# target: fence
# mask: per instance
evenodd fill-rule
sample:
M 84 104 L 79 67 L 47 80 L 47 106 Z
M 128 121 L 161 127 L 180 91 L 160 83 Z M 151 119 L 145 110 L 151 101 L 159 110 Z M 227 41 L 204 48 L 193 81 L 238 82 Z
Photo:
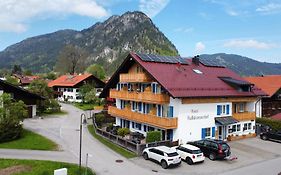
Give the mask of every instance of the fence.
M 138 144 L 134 143 L 129 140 L 125 139 L 111 133 L 98 128 L 93 117 L 93 125 L 95 130 L 97 134 L 122 147 L 137 154 L 138 156 L 142 155 L 142 151 L 147 147 L 158 146 L 174 146 L 178 145 L 178 141 L 174 142 L 173 142 L 169 140 L 162 141 L 149 143 L 145 144 Z

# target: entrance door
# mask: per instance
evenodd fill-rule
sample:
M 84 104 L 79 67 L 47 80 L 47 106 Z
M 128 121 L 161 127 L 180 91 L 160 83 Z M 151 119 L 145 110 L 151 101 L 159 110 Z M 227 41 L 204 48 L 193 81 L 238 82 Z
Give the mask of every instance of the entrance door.
M 227 126 L 221 125 L 223 126 L 218 126 L 219 133 L 218 136 L 219 140 L 225 140 L 226 139 L 227 131 Z
M 222 135 L 223 131 L 223 126 L 218 126 L 218 139 L 221 140 L 223 139 L 223 133 Z

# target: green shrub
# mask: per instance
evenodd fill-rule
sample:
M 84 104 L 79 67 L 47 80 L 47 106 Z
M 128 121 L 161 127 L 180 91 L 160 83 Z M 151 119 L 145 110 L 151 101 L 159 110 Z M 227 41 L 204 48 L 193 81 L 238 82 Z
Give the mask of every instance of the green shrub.
M 161 141 L 161 132 L 159 131 L 149 131 L 148 133 L 147 131 L 146 141 L 147 143 Z
M 274 120 L 269 118 L 257 118 L 256 121 L 258 123 L 264 124 L 269 126 L 274 130 L 281 130 L 281 121 L 277 120 Z
M 51 113 L 60 112 L 61 111 L 61 107 L 59 103 L 54 99 L 49 99 L 48 101 L 47 99 L 45 103 L 46 107 L 46 111 L 47 113 Z
M 104 114 L 100 113 L 98 114 L 96 114 L 95 117 L 95 121 L 96 123 L 99 127 L 102 126 L 103 122 L 104 124 L 105 118 Z
M 117 130 L 117 134 L 122 137 L 124 137 L 124 136 L 129 134 L 130 132 L 129 128 L 120 128 Z

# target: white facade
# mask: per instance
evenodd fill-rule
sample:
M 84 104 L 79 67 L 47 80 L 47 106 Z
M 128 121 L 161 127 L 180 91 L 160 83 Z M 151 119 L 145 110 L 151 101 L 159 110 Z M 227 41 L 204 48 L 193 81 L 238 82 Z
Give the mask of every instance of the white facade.
M 58 100 L 61 101 L 77 102 L 82 102 L 81 96 L 79 92 L 79 88 L 73 88 L 69 87 L 71 88 L 58 88 L 58 92 L 62 93 L 58 96 Z

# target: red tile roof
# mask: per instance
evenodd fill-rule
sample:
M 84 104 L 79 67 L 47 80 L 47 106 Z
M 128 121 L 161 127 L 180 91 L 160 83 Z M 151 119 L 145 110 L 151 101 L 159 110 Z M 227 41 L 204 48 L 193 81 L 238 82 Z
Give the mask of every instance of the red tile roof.
M 281 120 L 281 113 L 279 113 L 275 115 L 270 118 L 277 120 Z
M 142 61 L 136 54 L 132 53 L 131 54 L 139 64 L 143 66 L 146 71 L 153 77 L 174 97 L 210 97 L 233 96 L 253 96 L 266 95 L 259 88 L 254 87 L 252 92 L 242 92 L 237 90 L 229 85 L 223 81 L 220 77 L 230 77 L 237 80 L 244 81 L 244 79 L 235 73 L 228 69 L 223 67 L 216 67 L 206 66 L 202 64 L 196 65 L 189 60 L 189 64 L 182 64 L 180 68 L 181 69 L 177 68 L 177 64 L 172 64 L 152 62 L 148 62 Z M 198 74 L 194 72 L 195 69 L 200 70 L 203 74 Z
M 223 80 L 222 77 L 228 78 L 234 82 L 238 82 L 242 84 L 250 84 L 240 76 L 228 69 L 223 67 L 206 66 L 200 63 L 197 65 L 193 64 L 189 58 L 188 63 L 190 64 L 181 64 L 179 68 L 179 64 L 171 64 L 167 63 L 155 62 L 143 61 L 138 55 L 134 53 L 130 53 L 109 81 L 104 89 L 104 92 L 102 92 L 101 97 L 107 97 L 109 89 L 115 87 L 118 82 L 120 73 L 125 73 L 127 69 L 131 66 L 133 60 L 141 65 L 147 72 L 149 74 L 173 97 L 229 97 L 242 96 L 246 97 L 267 95 L 257 87 L 253 87 L 251 92 L 245 92 L 239 91 Z M 202 74 L 198 74 L 193 70 L 198 70 L 202 72 Z
M 266 93 L 267 93 L 269 97 L 270 97 L 276 93 L 281 87 L 281 75 L 268 75 L 270 76 L 250 77 L 245 77 L 246 80 L 254 84 L 260 88 Z
M 56 79 L 48 83 L 49 88 L 50 87 L 57 86 L 72 87 L 91 76 L 93 75 L 91 74 L 84 74 L 82 75 L 63 75 Z

